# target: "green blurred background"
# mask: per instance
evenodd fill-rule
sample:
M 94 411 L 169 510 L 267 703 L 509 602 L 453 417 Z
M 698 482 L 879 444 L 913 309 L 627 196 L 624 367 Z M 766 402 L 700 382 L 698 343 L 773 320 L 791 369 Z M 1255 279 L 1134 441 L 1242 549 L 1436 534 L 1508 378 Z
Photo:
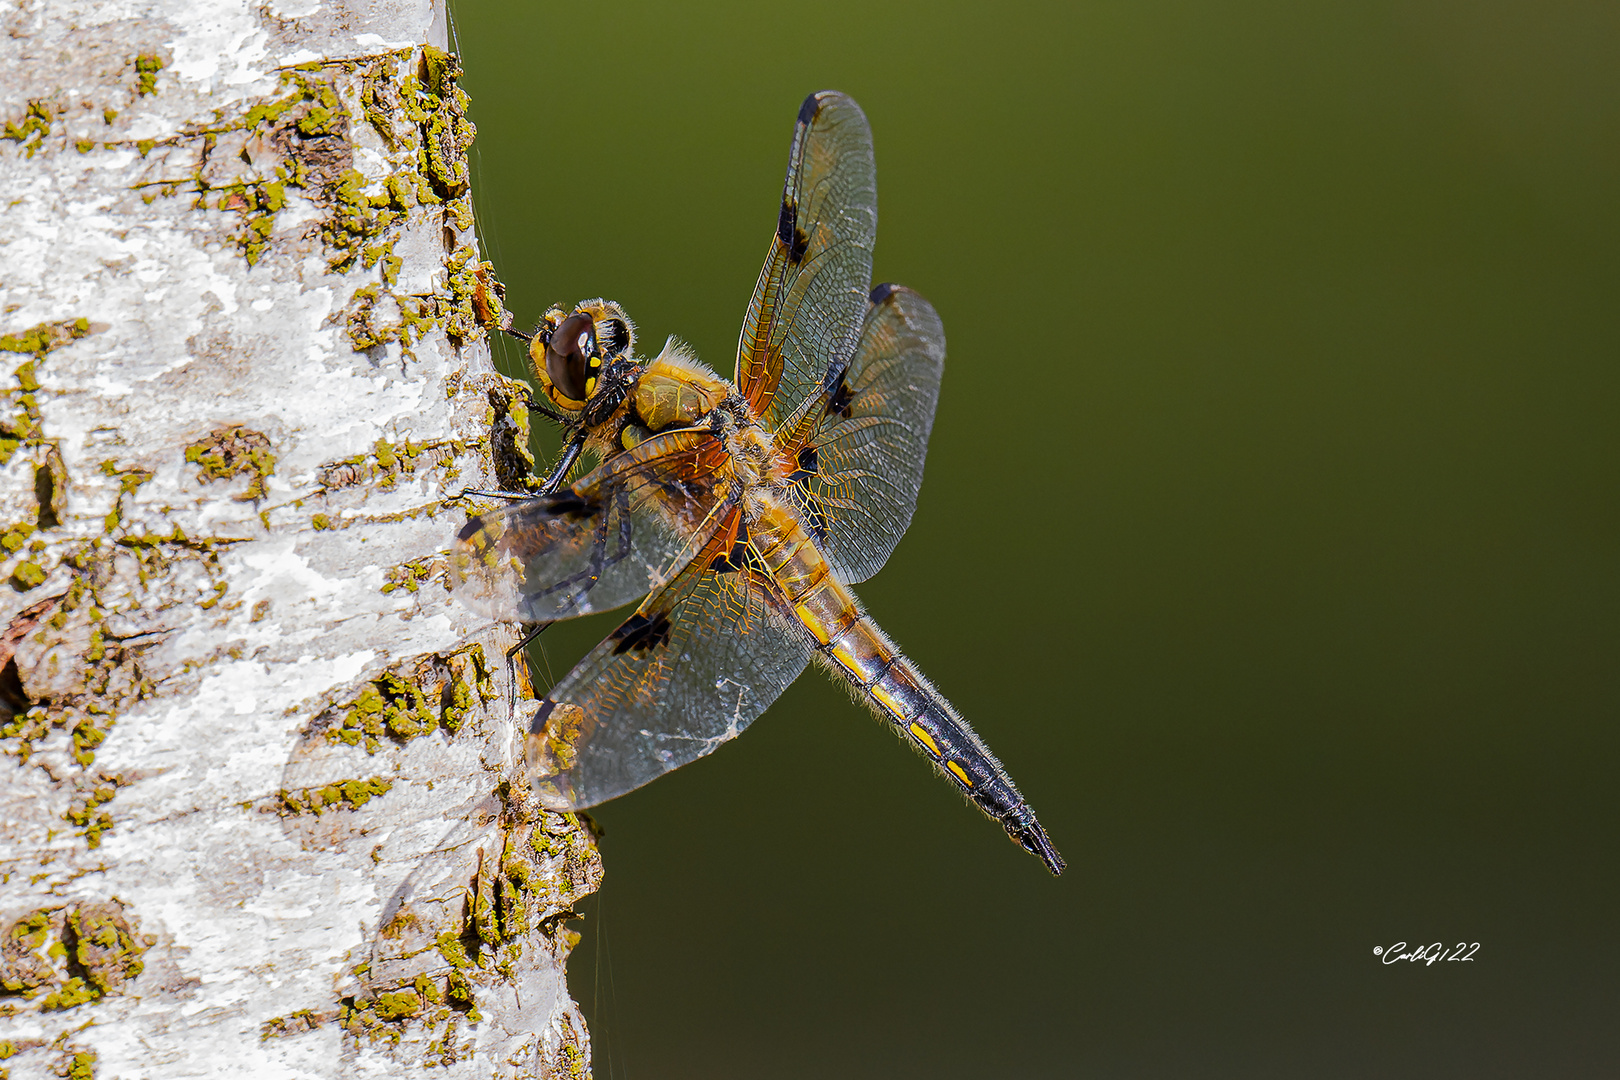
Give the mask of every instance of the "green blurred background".
M 1620 424 L 1620 5 L 1594 2 L 907 4 L 542 4 L 457 0 L 454 11 L 475 121 L 480 228 L 524 326 L 550 303 L 607 294 L 628 306 L 649 354 L 674 332 L 729 376 L 741 317 L 773 228 L 794 113 L 807 91 L 839 87 L 862 102 L 875 133 L 881 211 L 876 277 L 916 286 L 942 312 L 951 346 L 920 510 L 888 567 L 859 591 L 873 614 L 977 727 L 1037 809 L 1071 869 L 1056 881 L 813 669 L 738 742 L 599 811 L 607 881 L 587 909 L 570 981 L 592 1024 L 597 1077 L 1614 1077 L 1620 1070 L 1620 809 L 1615 798 Z M 1374 945 L 1481 942 L 1474 963 L 1382 966 Z M 545 663 L 559 676 L 617 619 L 548 632 Z

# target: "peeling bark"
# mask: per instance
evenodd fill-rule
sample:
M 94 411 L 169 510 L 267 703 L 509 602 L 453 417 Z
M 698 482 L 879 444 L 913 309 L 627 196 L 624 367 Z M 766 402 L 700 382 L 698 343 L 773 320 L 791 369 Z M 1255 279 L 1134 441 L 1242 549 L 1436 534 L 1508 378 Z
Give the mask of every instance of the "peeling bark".
M 457 493 L 525 481 L 527 415 L 491 364 L 483 328 L 500 315 L 475 250 L 465 154 L 472 135 L 439 4 L 155 0 L 145 4 L 25 1 L 5 14 L 0 59 L 0 574 L 0 1065 L 13 1076 L 391 1076 L 430 1065 L 449 1076 L 582 1076 L 588 1071 L 588 1037 L 563 980 L 572 905 L 601 879 L 593 838 L 575 817 L 542 812 L 530 803 L 505 654 L 515 635 L 463 611 L 444 587 L 444 548 L 471 508 Z

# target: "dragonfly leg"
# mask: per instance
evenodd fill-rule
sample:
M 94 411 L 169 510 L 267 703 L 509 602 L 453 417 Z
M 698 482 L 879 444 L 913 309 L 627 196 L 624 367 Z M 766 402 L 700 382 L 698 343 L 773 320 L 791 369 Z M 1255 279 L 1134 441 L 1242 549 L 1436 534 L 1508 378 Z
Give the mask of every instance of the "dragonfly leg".
M 561 485 L 569 471 L 578 460 L 586 438 L 586 432 L 582 428 L 568 443 L 557 463 L 538 490 L 528 497 L 549 495 L 555 492 Z
M 586 436 L 582 428 L 569 442 L 555 466 L 538 489 L 530 491 L 512 492 L 465 489 L 447 501 L 453 501 L 472 496 L 504 499 L 514 501 L 523 501 L 554 493 L 558 488 L 580 456 Z M 547 411 L 531 403 L 530 407 L 543 412 Z
M 461 491 L 446 501 L 456 501 L 464 498 L 473 497 L 494 498 L 515 501 L 524 501 L 535 497 L 533 492 L 511 492 L 475 489 L 468 488 Z
M 509 715 L 516 716 L 519 678 L 517 665 L 520 654 L 548 628 L 552 623 L 539 623 L 527 631 L 513 647 L 505 652 L 509 690 Z M 525 670 L 523 680 L 533 697 L 533 681 L 528 672 L 527 659 L 524 655 Z

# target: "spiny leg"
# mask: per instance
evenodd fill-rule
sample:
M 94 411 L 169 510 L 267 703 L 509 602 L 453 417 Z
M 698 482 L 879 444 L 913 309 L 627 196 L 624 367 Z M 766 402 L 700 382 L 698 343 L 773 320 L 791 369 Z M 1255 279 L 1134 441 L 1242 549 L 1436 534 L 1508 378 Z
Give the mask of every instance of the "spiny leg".
M 509 691 L 509 715 L 516 716 L 516 711 L 519 675 L 517 664 L 517 657 L 553 623 L 542 623 L 536 625 L 522 636 L 518 642 L 505 653 Z M 527 659 L 525 655 L 524 681 L 533 697 L 533 681 L 528 672 Z

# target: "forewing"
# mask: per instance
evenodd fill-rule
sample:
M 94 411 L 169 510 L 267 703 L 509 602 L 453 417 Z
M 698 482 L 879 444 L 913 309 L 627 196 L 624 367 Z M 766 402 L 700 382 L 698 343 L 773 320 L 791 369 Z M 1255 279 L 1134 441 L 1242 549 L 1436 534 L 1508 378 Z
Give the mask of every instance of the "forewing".
M 737 384 L 769 430 L 817 388 L 832 358 L 846 354 L 857 332 L 869 289 L 876 224 L 875 170 L 869 125 L 856 102 L 839 92 L 825 91 L 811 95 L 801 107 L 793 138 L 777 228 L 744 321 L 739 344 Z
M 460 533 L 449 566 L 455 595 L 471 609 L 493 619 L 549 622 L 614 608 L 643 596 L 671 577 L 719 524 L 716 509 L 726 455 L 720 442 L 707 430 L 682 430 L 659 435 L 616 457 L 563 491 L 512 505 L 471 521 Z
M 587 808 L 625 793 L 710 752 L 737 735 L 780 695 L 805 667 L 812 649 L 806 634 L 788 613 L 768 577 L 746 566 L 733 570 L 723 556 L 738 524 L 733 517 L 679 577 L 649 599 L 572 670 L 543 700 L 528 737 L 528 756 L 538 798 L 550 808 Z
M 943 371 L 946 344 L 941 320 L 928 301 L 908 288 L 882 284 L 871 292 L 859 342 L 847 365 L 833 363 L 817 393 L 778 434 L 778 446 L 799 465 L 793 476 L 800 497 L 802 514 L 831 565 L 846 582 L 861 582 L 880 570 L 909 525 L 915 509 Z

